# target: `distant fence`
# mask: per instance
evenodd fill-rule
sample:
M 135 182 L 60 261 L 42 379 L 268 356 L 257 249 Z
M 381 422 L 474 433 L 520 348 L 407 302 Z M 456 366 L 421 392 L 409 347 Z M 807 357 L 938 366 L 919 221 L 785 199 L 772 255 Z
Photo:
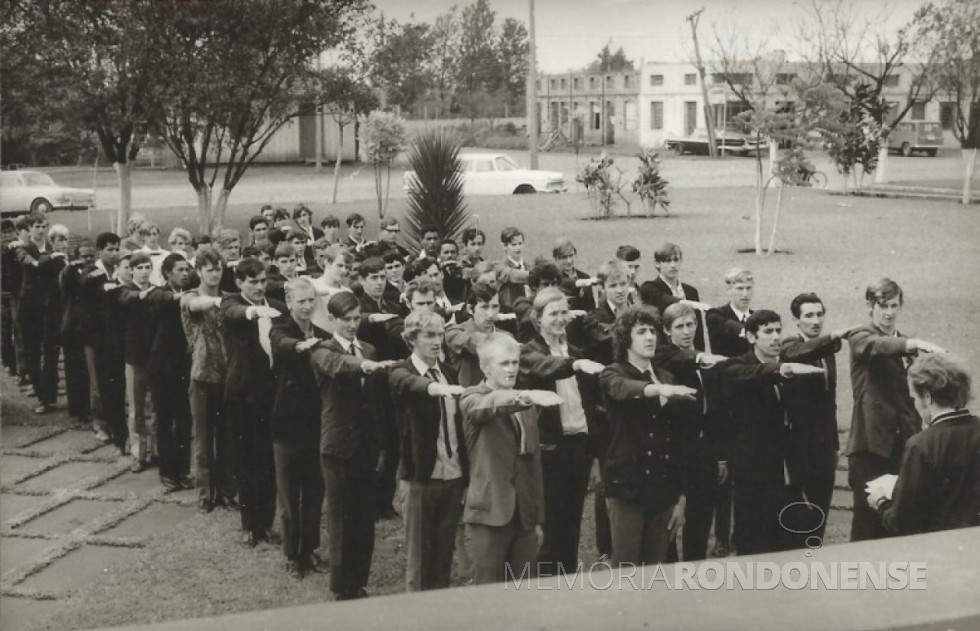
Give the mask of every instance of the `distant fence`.
M 413 119 L 405 121 L 405 126 L 408 136 L 411 137 L 421 132 L 433 129 L 444 128 L 452 128 L 469 125 L 471 121 L 466 118 L 451 118 L 449 119 Z M 492 122 L 493 126 L 499 126 L 510 123 L 519 128 L 526 125 L 526 117 L 511 117 L 509 118 L 495 118 L 491 119 L 483 118 L 479 118 L 474 121 L 478 125 L 486 125 Z

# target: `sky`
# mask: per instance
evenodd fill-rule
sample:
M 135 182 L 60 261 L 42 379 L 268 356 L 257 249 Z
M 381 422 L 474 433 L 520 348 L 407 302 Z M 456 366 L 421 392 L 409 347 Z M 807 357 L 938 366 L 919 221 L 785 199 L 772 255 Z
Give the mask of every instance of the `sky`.
M 796 59 L 795 26 L 809 0 L 535 0 L 535 25 L 539 71 L 546 73 L 562 72 L 582 68 L 591 62 L 603 45 L 611 41 L 612 51 L 622 46 L 628 57 L 637 61 L 688 61 L 691 57 L 691 30 L 684 17 L 703 7 L 698 33 L 703 57 L 709 58 L 715 29 L 726 35 L 734 31 L 756 38 L 769 38 L 773 48 L 786 50 L 788 58 Z M 387 16 L 405 21 L 413 14 L 416 19 L 429 22 L 455 4 L 462 7 L 476 0 L 373 0 L 374 5 Z M 863 16 L 884 16 L 887 25 L 897 29 L 906 23 L 923 0 L 848 0 L 854 11 Z M 499 21 L 507 17 L 514 17 L 528 23 L 529 0 L 488 0 Z

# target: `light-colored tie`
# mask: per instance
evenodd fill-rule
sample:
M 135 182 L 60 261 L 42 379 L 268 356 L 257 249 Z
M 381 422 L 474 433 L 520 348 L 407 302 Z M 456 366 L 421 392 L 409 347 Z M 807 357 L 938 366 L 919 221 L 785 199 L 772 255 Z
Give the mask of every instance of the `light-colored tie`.
M 453 451 L 450 442 L 448 420 L 448 413 L 444 397 L 437 397 L 440 409 L 440 425 L 442 429 L 446 453 L 449 458 L 453 458 Z M 426 373 L 430 378 L 439 383 L 446 383 L 439 370 L 433 367 Z
M 270 369 L 273 365 L 273 357 L 270 336 L 272 322 L 270 318 L 264 317 L 260 317 L 257 322 L 259 341 L 261 347 L 269 358 Z

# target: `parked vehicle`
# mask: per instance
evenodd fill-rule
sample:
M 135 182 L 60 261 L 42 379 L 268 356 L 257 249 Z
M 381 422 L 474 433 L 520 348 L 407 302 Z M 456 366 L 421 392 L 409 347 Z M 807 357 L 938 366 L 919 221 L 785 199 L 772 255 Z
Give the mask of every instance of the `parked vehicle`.
M 910 121 L 898 123 L 888 135 L 888 151 L 897 151 L 908 158 L 913 152 L 920 151 L 929 156 L 936 156 L 944 141 L 942 127 L 939 122 Z
M 39 171 L 17 170 L 0 172 L 0 213 L 4 216 L 14 216 L 34 212 L 46 213 L 55 210 L 82 210 L 94 205 L 94 191 L 90 189 L 73 188 L 60 186 L 46 173 Z
M 717 145 L 720 151 L 724 147 L 724 152 L 743 156 L 767 148 L 769 143 L 756 141 L 755 137 L 741 132 L 732 128 L 722 128 L 716 130 Z M 666 146 L 680 155 L 687 153 L 706 155 L 710 154 L 707 130 L 703 128 L 697 128 L 688 135 L 681 138 L 670 138 L 666 140 Z
M 460 167 L 464 180 L 463 191 L 465 195 L 489 195 L 528 194 L 540 192 L 563 192 L 567 190 L 564 175 L 558 172 L 524 169 L 506 154 L 492 153 L 468 153 L 459 155 Z M 408 191 L 410 182 L 414 175 L 414 171 L 407 171 L 403 177 L 404 190 Z

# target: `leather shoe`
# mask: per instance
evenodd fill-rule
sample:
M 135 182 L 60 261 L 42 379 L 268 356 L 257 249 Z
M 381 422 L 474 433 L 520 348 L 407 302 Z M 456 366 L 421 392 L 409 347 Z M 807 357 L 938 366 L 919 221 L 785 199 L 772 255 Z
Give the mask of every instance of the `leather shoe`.
M 171 478 L 164 476 L 160 476 L 161 483 L 163 484 L 166 493 L 171 493 L 180 490 L 181 486 L 179 482 Z
M 278 533 L 270 528 L 266 528 L 262 533 L 261 538 L 265 541 L 269 543 L 274 545 L 278 545 L 282 543 L 282 539 Z
M 48 413 L 51 409 L 49 405 L 42 403 L 33 409 L 34 415 L 44 415 Z
M 198 508 L 200 512 L 205 513 L 209 513 L 213 511 L 214 507 L 213 503 L 209 498 L 205 497 L 200 497 L 198 503 Z
M 259 541 L 259 537 L 254 532 L 248 531 L 243 534 L 241 543 L 244 547 L 249 548 L 254 548 L 258 545 Z
M 305 556 L 302 560 L 303 569 L 309 572 L 322 574 L 329 573 L 329 562 L 326 562 L 320 558 L 317 554 L 313 553 Z
M 217 503 L 222 506 L 226 509 L 230 511 L 236 511 L 240 510 L 240 505 L 234 497 L 226 496 L 222 496 Z
M 181 489 L 188 490 L 196 488 L 196 483 L 193 477 L 186 475 L 179 482 Z
M 140 460 L 136 460 L 130 467 L 130 471 L 133 473 L 140 473 L 146 470 L 147 467 L 145 462 Z

